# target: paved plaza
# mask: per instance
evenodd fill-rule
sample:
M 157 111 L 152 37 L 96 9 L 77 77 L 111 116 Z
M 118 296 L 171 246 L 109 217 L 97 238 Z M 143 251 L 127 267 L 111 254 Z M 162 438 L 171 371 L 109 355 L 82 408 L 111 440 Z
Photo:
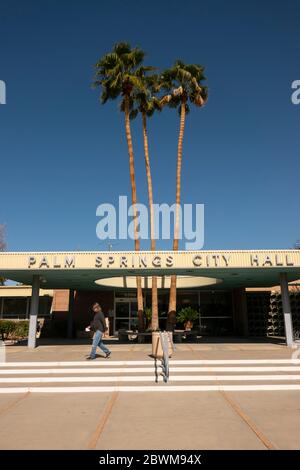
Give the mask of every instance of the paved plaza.
M 26 346 L 12 345 L 6 347 L 6 362 L 0 365 L 0 449 L 300 449 L 300 360 L 291 359 L 293 351 L 280 342 L 252 343 L 238 340 L 223 342 L 188 343 L 178 344 L 170 362 L 170 381 L 165 384 L 160 375 L 155 383 L 154 361 L 151 357 L 151 344 L 110 344 L 113 355 L 109 360 L 99 356 L 95 361 L 85 361 L 91 347 L 87 341 L 68 342 L 54 345 L 45 343 L 30 351 Z

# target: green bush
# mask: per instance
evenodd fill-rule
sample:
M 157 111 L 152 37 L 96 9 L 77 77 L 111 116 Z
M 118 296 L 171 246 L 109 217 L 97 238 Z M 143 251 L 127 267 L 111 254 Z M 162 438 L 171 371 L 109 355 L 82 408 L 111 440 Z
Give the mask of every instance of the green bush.
M 20 321 L 4 320 L 0 320 L 0 334 L 3 340 L 11 338 L 22 338 L 28 336 L 29 325 L 29 321 Z
M 21 338 L 28 337 L 29 329 L 29 321 L 19 321 L 17 322 L 13 322 L 15 323 L 15 327 L 11 335 L 12 335 L 13 338 Z
M 1 320 L 0 323 L 0 332 L 2 339 L 3 340 L 7 339 L 14 329 L 15 327 L 14 322 L 9 320 Z

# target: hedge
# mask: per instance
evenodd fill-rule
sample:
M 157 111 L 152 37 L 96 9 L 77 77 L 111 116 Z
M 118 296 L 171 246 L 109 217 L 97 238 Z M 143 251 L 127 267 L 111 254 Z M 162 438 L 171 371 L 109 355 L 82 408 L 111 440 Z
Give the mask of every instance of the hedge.
M 28 336 L 29 326 L 29 321 L 18 321 L 4 320 L 0 320 L 0 334 L 1 336 L 3 341 L 6 339 L 10 339 L 23 338 Z

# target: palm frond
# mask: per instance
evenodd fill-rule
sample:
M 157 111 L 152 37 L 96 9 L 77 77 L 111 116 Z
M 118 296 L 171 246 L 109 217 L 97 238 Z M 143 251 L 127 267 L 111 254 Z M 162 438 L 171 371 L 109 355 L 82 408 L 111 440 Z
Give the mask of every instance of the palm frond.
M 137 68 L 135 74 L 139 77 L 146 77 L 146 72 L 150 72 L 156 70 L 156 67 L 150 66 L 141 66 Z
M 163 96 L 159 101 L 159 103 L 161 107 L 165 106 L 165 105 L 170 103 L 172 99 L 172 95 L 170 94 Z
M 172 92 L 172 94 L 175 98 L 176 96 L 180 96 L 182 95 L 184 91 L 182 86 L 179 86 L 179 87 L 175 89 Z
M 139 109 L 132 109 L 130 112 L 129 116 L 131 120 L 135 119 L 137 116 L 139 111 L 137 110 Z
M 129 43 L 127 42 L 119 42 L 114 45 L 113 51 L 119 56 L 125 54 L 130 53 L 131 49 L 131 47 Z

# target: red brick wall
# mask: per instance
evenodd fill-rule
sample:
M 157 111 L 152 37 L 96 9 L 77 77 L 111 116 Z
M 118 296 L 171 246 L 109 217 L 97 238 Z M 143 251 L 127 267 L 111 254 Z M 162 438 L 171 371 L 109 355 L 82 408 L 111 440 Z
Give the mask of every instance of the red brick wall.
M 68 312 L 69 306 L 69 290 L 61 289 L 63 290 L 54 290 L 53 297 L 53 301 L 52 308 L 53 312 Z

